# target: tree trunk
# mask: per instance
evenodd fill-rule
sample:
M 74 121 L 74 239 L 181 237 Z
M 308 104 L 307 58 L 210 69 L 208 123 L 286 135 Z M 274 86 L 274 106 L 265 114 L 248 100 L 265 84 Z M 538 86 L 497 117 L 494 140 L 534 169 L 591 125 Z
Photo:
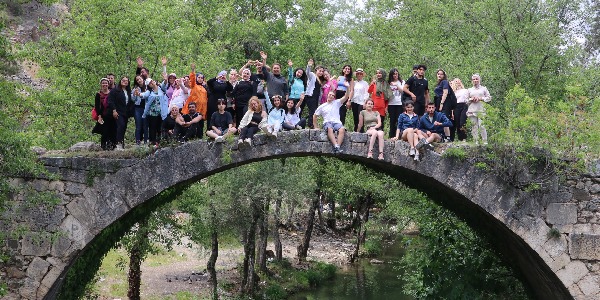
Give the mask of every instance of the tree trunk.
M 373 203 L 373 200 L 370 194 L 365 197 L 364 206 L 364 210 L 362 213 L 362 224 L 366 224 L 369 220 L 369 215 L 370 209 Z M 361 233 L 359 241 L 360 244 L 364 245 L 366 240 L 366 229 L 364 229 L 358 232 L 362 232 Z
M 280 196 L 276 200 L 274 227 L 272 231 L 273 233 L 274 244 L 275 252 L 275 260 L 280 261 L 282 260 L 282 244 L 280 239 L 279 230 L 281 224 L 280 219 L 280 213 L 282 200 Z
M 309 249 L 310 241 L 313 229 L 315 217 L 315 211 L 318 209 L 321 191 L 317 191 L 316 196 L 312 202 L 312 204 L 309 209 L 307 217 L 306 227 L 305 232 L 302 243 L 297 247 L 297 251 L 298 261 L 302 262 L 306 261 L 308 249 Z
M 136 232 L 130 252 L 130 258 L 128 276 L 128 298 L 132 300 L 140 300 L 140 295 L 141 277 L 142 273 L 141 268 L 141 264 L 145 256 L 145 252 L 148 251 L 148 233 L 147 229 L 148 223 L 146 219 L 138 223 L 138 229 Z
M 317 209 L 318 214 L 319 224 L 321 229 L 325 228 L 324 220 L 323 215 L 323 205 L 325 198 L 325 197 L 324 193 L 321 192 L 319 196 L 319 200 L 318 211 Z
M 329 217 L 327 220 L 327 226 L 331 229 L 335 231 L 337 230 L 336 225 L 336 219 L 335 204 L 335 200 L 331 199 L 329 203 L 330 211 Z
M 247 279 L 242 281 L 242 290 L 243 294 L 253 296 L 258 277 L 255 271 L 255 261 L 256 255 L 255 251 L 256 245 L 256 229 L 258 220 L 260 216 L 260 210 L 258 206 L 258 201 L 252 200 L 252 221 L 248 229 L 244 249 L 245 249 L 244 268 L 245 273 L 243 277 Z
M 267 264 L 266 266 L 267 259 L 266 250 L 268 239 L 269 230 L 268 229 L 269 217 L 268 219 L 269 211 L 269 206 L 270 202 L 269 199 L 265 199 L 264 208 L 260 215 L 259 222 L 260 229 L 259 234 L 260 232 L 260 237 L 258 245 L 258 263 L 260 272 L 267 273 Z
M 216 225 L 217 215 L 211 202 L 210 208 L 211 210 L 211 217 L 214 223 L 213 223 L 211 235 L 211 254 L 208 260 L 207 265 L 207 271 L 209 274 L 209 283 L 211 287 L 212 293 L 212 300 L 218 300 L 217 281 L 217 275 L 215 267 L 218 256 L 218 233 Z

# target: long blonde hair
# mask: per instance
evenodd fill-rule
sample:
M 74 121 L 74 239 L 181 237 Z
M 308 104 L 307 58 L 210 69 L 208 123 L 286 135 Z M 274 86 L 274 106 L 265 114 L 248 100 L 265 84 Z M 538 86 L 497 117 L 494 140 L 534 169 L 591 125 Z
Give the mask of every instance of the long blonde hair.
M 252 96 L 249 100 L 249 106 L 251 109 L 251 102 L 254 101 L 257 103 L 257 110 L 256 108 L 255 112 L 261 112 L 262 110 L 262 104 L 260 100 L 259 100 L 257 96 Z
M 456 90 L 464 89 L 464 86 L 462 82 L 459 78 L 454 78 L 450 83 L 450 85 L 453 91 L 458 91 Z

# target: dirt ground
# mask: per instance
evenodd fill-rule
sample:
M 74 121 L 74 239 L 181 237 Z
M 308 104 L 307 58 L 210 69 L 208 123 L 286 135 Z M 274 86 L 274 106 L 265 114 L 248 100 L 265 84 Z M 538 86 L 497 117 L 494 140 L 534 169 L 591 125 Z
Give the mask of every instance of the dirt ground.
M 201 273 L 205 270 L 207 259 L 210 254 L 209 250 L 193 244 L 192 248 L 177 246 L 173 249 L 178 255 L 188 259 L 166 265 L 156 266 L 150 266 L 146 263 L 142 267 L 142 278 L 141 299 L 167 299 L 179 292 L 187 291 L 202 298 L 209 295 L 208 276 L 190 276 L 194 274 Z M 307 260 L 312 260 L 330 263 L 340 266 L 346 264 L 349 256 L 353 249 L 352 238 L 327 234 L 313 233 Z M 240 245 L 239 249 L 220 249 L 216 266 L 218 274 L 217 275 L 219 282 L 235 282 L 238 275 L 237 266 L 242 259 L 243 251 Z M 281 231 L 281 236 L 284 257 L 294 261 L 296 254 L 296 248 L 302 237 L 301 233 Z M 274 249 L 273 244 L 269 242 L 267 249 Z M 101 300 L 117 299 L 104 296 Z M 190 242 L 184 239 L 183 244 Z

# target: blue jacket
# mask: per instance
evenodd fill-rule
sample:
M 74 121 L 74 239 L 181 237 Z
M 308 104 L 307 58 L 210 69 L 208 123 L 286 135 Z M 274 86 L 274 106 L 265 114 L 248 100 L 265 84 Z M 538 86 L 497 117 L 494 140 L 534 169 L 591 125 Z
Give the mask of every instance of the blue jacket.
M 445 114 L 441 112 L 435 111 L 431 122 L 429 118 L 429 114 L 425 113 L 420 119 L 419 125 L 419 129 L 426 132 L 427 131 L 434 133 L 443 134 L 443 127 L 452 127 L 453 125 L 452 121 L 447 118 Z M 440 126 L 435 126 L 433 123 L 437 121 L 443 124 Z
M 402 133 L 405 129 L 410 128 L 418 128 L 419 126 L 419 119 L 418 115 L 415 114 L 412 118 L 408 115 L 405 113 L 401 113 L 398 119 L 397 127 L 401 132 Z
M 284 122 L 285 114 L 286 114 L 284 109 L 282 108 L 275 108 L 271 102 L 268 97 L 266 97 L 265 102 L 266 106 L 266 110 L 268 113 L 268 124 L 281 124 Z
M 155 101 L 159 101 L 160 106 L 161 110 L 161 117 L 164 121 L 169 113 L 168 104 L 169 100 L 164 91 L 160 88 L 158 88 L 158 92 L 156 94 L 154 91 L 148 90 L 142 94 L 142 97 L 146 99 L 144 110 L 142 118 L 145 118 L 150 108 L 151 104 Z

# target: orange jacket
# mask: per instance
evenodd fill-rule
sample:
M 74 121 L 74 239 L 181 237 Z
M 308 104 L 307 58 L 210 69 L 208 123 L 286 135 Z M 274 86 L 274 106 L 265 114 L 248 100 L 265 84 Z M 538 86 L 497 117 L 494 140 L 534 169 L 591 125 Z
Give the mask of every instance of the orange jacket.
M 378 96 L 376 92 L 376 84 L 372 83 L 369 87 L 368 89 L 368 93 L 371 94 L 371 99 L 372 99 L 374 103 L 373 110 L 378 111 L 382 118 L 386 115 L 386 111 L 388 104 L 388 103 L 385 99 L 383 94 Z
M 207 101 L 208 103 L 207 93 L 206 89 L 202 86 L 197 84 L 196 79 L 196 75 L 193 71 L 190 74 L 190 94 L 184 105 L 182 109 L 182 114 L 188 114 L 188 105 L 192 102 L 196 103 L 196 111 L 202 115 L 203 119 L 208 119 L 207 112 Z

